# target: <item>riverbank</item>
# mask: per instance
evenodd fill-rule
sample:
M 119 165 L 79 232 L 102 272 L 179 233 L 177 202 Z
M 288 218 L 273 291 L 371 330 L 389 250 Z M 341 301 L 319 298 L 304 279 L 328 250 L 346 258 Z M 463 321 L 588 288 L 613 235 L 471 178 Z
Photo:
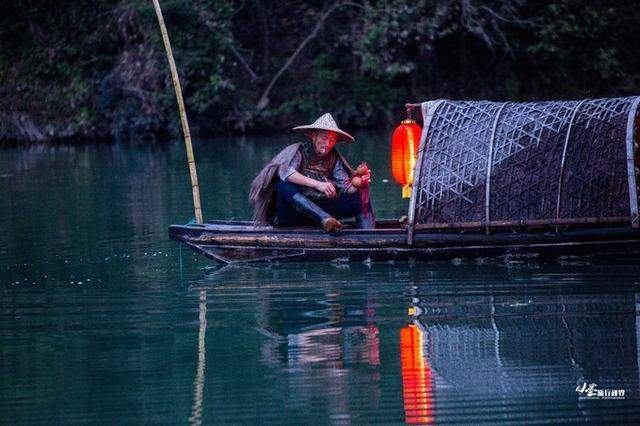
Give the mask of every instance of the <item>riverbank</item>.
M 404 102 L 430 99 L 548 100 L 623 96 L 640 94 L 640 58 L 633 47 L 640 43 L 640 10 L 631 4 L 612 7 L 566 0 L 547 2 L 499 2 L 492 6 L 475 7 L 473 2 L 443 2 L 437 8 L 420 2 L 399 6 L 389 1 L 364 2 L 359 8 L 352 2 L 336 2 L 323 6 L 312 2 L 266 4 L 259 0 L 243 4 L 224 0 L 204 1 L 161 1 L 194 133 L 203 136 L 276 131 L 307 120 L 329 110 L 344 128 L 377 128 L 394 124 L 402 118 Z M 112 138 L 128 140 L 150 135 L 178 135 L 179 124 L 168 68 L 153 8 L 148 2 L 77 1 L 50 6 L 5 2 L 0 8 L 0 143 L 33 143 L 66 139 Z
M 173 127 L 156 130 L 132 129 L 125 133 L 113 134 L 96 129 L 91 133 L 75 133 L 67 131 L 56 131 L 57 126 L 46 125 L 40 127 L 25 121 L 30 127 L 13 131 L 2 133 L 5 137 L 0 137 L 0 148 L 40 145 L 43 146 L 109 144 L 118 143 L 135 144 L 139 142 L 146 144 L 158 144 L 182 142 L 183 136 L 179 129 Z M 235 132 L 212 131 L 190 121 L 191 134 L 194 140 L 202 140 L 213 143 L 225 139 L 236 139 L 247 138 L 252 139 L 264 137 L 272 139 L 296 139 L 295 133 L 291 132 L 291 127 L 301 123 L 291 123 L 289 127 L 280 129 L 272 128 L 252 129 L 243 133 Z M 375 134 L 383 139 L 390 138 L 394 128 L 390 126 L 379 126 L 366 128 L 350 128 L 349 130 L 354 133 Z M 0 122 L 0 126 L 6 126 L 6 122 Z M 180 121 L 177 116 L 174 121 Z

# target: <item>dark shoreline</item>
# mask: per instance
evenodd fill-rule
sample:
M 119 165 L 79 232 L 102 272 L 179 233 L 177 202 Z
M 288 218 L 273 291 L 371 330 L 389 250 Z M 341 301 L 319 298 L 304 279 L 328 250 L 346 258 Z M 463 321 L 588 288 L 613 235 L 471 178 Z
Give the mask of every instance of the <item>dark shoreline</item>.
M 0 139 L 0 148 L 28 147 L 33 146 L 78 146 L 92 144 L 107 144 L 120 143 L 137 144 L 144 137 L 144 143 L 163 144 L 169 143 L 178 139 L 182 141 L 183 136 L 181 132 L 169 131 L 162 131 L 160 132 L 138 133 L 133 137 L 117 137 L 113 135 L 95 134 L 97 135 L 75 135 L 60 137 L 47 138 L 43 140 L 9 139 Z M 265 128 L 263 129 L 255 129 L 245 132 L 192 132 L 192 138 L 195 140 L 214 139 L 224 137 L 231 137 L 235 138 L 244 137 L 288 135 L 291 129 L 287 128 L 278 129 L 272 128 Z M 368 130 L 377 131 L 392 132 L 392 127 L 388 126 L 383 126 L 369 127 L 356 127 L 350 128 L 351 131 L 356 132 Z

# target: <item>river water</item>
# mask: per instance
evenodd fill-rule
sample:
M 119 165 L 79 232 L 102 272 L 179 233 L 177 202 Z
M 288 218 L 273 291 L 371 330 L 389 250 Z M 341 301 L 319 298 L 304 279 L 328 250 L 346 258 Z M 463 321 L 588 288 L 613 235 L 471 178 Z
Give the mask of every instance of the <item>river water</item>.
M 517 262 L 507 259 L 395 264 L 306 264 L 224 267 L 184 249 L 166 237 L 169 224 L 188 222 L 192 216 L 191 193 L 183 146 L 176 142 L 158 145 L 116 144 L 14 148 L 0 150 L 0 395 L 0 423 L 266 423 L 319 424 L 406 423 L 631 423 L 640 421 L 640 318 L 640 264 L 631 260 L 610 261 L 566 258 L 543 262 Z M 200 141 L 195 145 L 205 219 L 250 218 L 246 187 L 258 170 L 291 136 Z M 360 144 L 342 150 L 354 163 L 366 158 L 373 169 L 373 201 L 379 218 L 396 218 L 406 213 L 407 203 L 389 177 L 386 135 L 359 134 Z

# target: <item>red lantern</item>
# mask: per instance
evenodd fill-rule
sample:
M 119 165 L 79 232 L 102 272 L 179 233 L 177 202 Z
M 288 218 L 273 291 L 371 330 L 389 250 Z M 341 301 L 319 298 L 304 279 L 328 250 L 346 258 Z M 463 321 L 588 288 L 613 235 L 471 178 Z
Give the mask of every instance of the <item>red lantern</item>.
M 403 198 L 410 198 L 414 171 L 417 162 L 417 158 L 422 129 L 415 121 L 411 119 L 410 110 L 407 110 L 408 118 L 402 121 L 400 125 L 396 128 L 393 134 L 391 148 L 391 162 L 392 174 L 395 181 L 403 186 L 402 194 Z

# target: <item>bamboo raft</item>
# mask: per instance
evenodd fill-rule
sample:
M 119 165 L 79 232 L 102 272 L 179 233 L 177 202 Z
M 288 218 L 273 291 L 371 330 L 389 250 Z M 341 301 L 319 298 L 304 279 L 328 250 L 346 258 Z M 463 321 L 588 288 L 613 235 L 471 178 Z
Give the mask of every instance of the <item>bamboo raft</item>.
M 638 105 L 640 97 L 525 103 L 439 100 L 421 103 L 423 127 L 407 221 L 402 224 L 396 220 L 379 221 L 376 230 L 360 230 L 348 225 L 340 234 L 330 235 L 317 228 L 279 228 L 235 221 L 212 221 L 202 224 L 172 225 L 169 230 L 170 237 L 211 258 L 224 262 L 292 261 L 410 261 L 511 255 L 529 257 L 542 257 L 640 254 L 640 218 L 638 210 L 638 166 L 640 162 Z

